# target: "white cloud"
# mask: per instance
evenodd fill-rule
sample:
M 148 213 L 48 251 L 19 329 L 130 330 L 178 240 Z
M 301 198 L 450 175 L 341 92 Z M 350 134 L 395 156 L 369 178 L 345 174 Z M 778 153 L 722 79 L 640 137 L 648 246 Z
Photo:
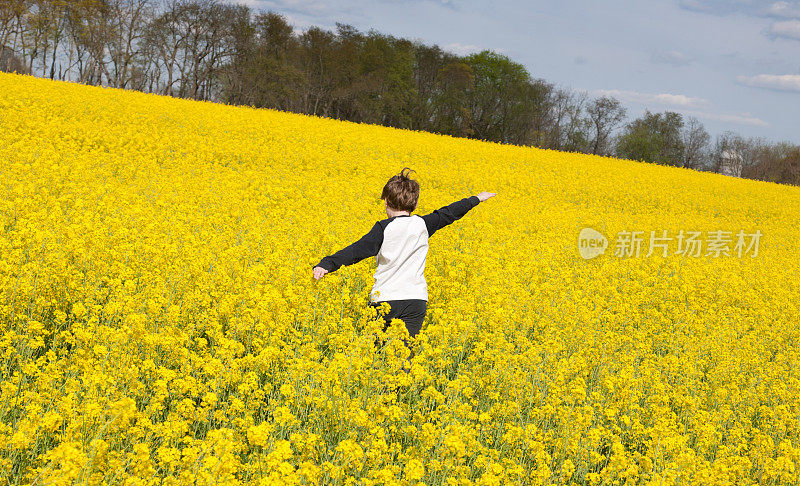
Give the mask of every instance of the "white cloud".
M 508 50 L 503 48 L 490 48 L 469 44 L 452 43 L 442 46 L 441 46 L 443 50 L 459 56 L 466 56 L 488 50 L 494 53 L 504 55 L 508 55 Z
M 655 94 L 618 90 L 597 90 L 592 93 L 598 96 L 612 96 L 626 103 L 631 103 L 643 105 L 651 105 L 656 104 L 665 106 L 670 110 L 689 116 L 694 116 L 698 118 L 736 124 L 765 127 L 768 123 L 748 113 L 718 113 L 713 111 L 711 102 L 705 99 L 689 97 L 685 95 L 664 93 L 660 94 Z
M 329 4 L 315 0 L 310 1 L 298 0 L 224 0 L 230 3 L 236 3 L 247 6 L 257 12 L 273 11 L 284 17 L 297 33 L 304 32 L 313 26 L 332 31 L 336 29 L 332 10 Z M 308 20 L 312 18 L 316 20 Z
M 779 75 L 761 74 L 754 76 L 738 76 L 737 79 L 739 83 L 747 86 L 778 90 L 791 91 L 796 91 L 800 92 L 800 75 Z
M 787 21 L 776 22 L 771 25 L 769 33 L 775 36 L 800 40 L 800 20 L 791 20 Z
M 452 53 L 460 56 L 464 56 L 472 53 L 479 52 L 482 50 L 479 46 L 469 44 L 451 43 L 443 46 L 443 50 L 448 51 Z
M 651 57 L 652 62 L 670 64 L 676 66 L 682 66 L 687 65 L 692 61 L 684 54 L 675 50 L 666 51 L 654 52 Z
M 793 2 L 779 1 L 770 5 L 766 12 L 769 16 L 789 18 L 800 18 L 800 2 L 793 3 Z
M 677 0 L 678 6 L 683 9 L 691 11 L 721 16 L 732 14 L 739 14 L 749 16 L 762 17 L 766 16 L 788 18 L 800 18 L 800 3 L 796 0 L 789 1 L 785 0 L 774 1 L 766 0 Z
M 698 12 L 714 14 L 724 14 L 729 13 L 732 9 L 727 5 L 722 2 L 714 1 L 692 0 L 679 0 L 678 5 L 684 9 Z
M 321 1 L 295 0 L 262 0 L 254 2 L 270 8 L 286 9 L 305 13 L 313 15 L 317 15 L 327 13 L 332 10 L 331 5 Z
M 740 114 L 729 114 L 700 111 L 690 110 L 680 111 L 686 115 L 694 116 L 700 118 L 724 122 L 745 125 L 758 126 L 765 127 L 770 124 L 748 113 Z
M 670 107 L 695 108 L 706 108 L 712 105 L 707 99 L 689 97 L 685 95 L 665 93 L 657 94 L 643 93 L 634 91 L 612 90 L 597 90 L 595 93 L 601 96 L 611 96 L 625 102 L 643 104 L 657 104 Z
M 295 29 L 301 32 L 304 32 L 313 27 L 318 27 L 324 29 L 331 30 L 335 30 L 335 26 L 331 25 L 321 24 L 317 22 L 311 22 L 306 20 L 301 17 L 290 14 L 283 14 L 289 24 Z
M 319 24 L 334 24 L 333 20 L 340 18 L 346 14 L 351 17 L 357 14 L 357 10 L 353 6 L 344 4 L 332 4 L 326 1 L 318 0 L 224 0 L 230 3 L 236 3 L 246 5 L 257 11 L 273 11 L 288 17 L 294 14 L 306 17 L 310 19 L 314 19 L 314 25 L 322 27 L 324 26 Z M 295 21 L 301 24 L 305 27 L 311 26 L 310 21 L 300 21 L 297 17 L 293 17 Z

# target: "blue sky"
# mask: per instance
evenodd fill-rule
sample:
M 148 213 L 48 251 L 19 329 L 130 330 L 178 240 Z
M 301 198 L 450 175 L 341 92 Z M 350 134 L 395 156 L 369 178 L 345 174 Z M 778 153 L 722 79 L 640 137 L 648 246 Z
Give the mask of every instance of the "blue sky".
M 462 55 L 490 48 L 524 65 L 533 76 L 595 96 L 609 93 L 625 103 L 630 118 L 640 115 L 647 108 L 656 112 L 671 110 L 699 118 L 713 136 L 727 130 L 771 140 L 800 143 L 800 1 L 713 0 L 527 1 L 413 0 L 359 2 L 352 0 L 240 0 L 256 9 L 272 10 L 285 15 L 295 28 L 301 30 L 313 25 L 333 29 L 336 22 L 348 23 L 363 31 L 374 28 L 380 32 L 422 41 Z

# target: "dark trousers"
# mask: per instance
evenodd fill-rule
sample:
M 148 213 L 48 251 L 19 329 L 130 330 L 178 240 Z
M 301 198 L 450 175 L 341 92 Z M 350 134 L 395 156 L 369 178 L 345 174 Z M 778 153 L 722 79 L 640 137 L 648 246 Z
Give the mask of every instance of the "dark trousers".
M 390 306 L 390 311 L 383 317 L 384 323 L 383 332 L 387 330 L 389 324 L 393 318 L 401 319 L 405 324 L 409 334 L 413 338 L 420 332 L 427 310 L 427 301 L 419 299 L 408 299 L 404 300 L 391 300 L 375 302 L 370 302 L 370 306 L 377 308 L 382 302 L 387 302 Z M 376 340 L 376 346 L 383 344 L 378 340 Z M 408 342 L 404 343 L 410 347 Z

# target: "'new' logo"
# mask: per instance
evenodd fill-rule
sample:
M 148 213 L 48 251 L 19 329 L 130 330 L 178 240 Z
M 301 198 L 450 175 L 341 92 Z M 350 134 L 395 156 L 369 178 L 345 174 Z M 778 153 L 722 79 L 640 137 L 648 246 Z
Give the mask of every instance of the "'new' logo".
M 608 246 L 608 241 L 603 234 L 591 228 L 584 228 L 579 232 L 578 243 L 578 248 L 581 257 L 587 260 L 598 256 L 605 253 L 605 251 Z

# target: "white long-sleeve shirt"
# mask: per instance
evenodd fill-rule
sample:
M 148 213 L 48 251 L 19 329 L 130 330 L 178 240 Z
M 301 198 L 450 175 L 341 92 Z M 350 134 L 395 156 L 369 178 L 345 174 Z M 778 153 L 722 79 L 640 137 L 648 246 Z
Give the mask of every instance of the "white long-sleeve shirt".
M 428 300 L 427 287 L 424 275 L 425 263 L 428 250 L 428 239 L 436 231 L 463 217 L 468 211 L 478 205 L 480 201 L 476 195 L 460 200 L 424 216 L 412 215 L 402 215 L 389 218 L 376 222 L 369 232 L 356 242 L 329 256 L 324 257 L 317 265 L 331 272 L 335 271 L 342 266 L 353 264 L 371 256 L 376 256 L 377 268 L 374 276 L 375 280 L 370 296 L 373 302 L 392 300 L 402 300 L 413 299 Z

